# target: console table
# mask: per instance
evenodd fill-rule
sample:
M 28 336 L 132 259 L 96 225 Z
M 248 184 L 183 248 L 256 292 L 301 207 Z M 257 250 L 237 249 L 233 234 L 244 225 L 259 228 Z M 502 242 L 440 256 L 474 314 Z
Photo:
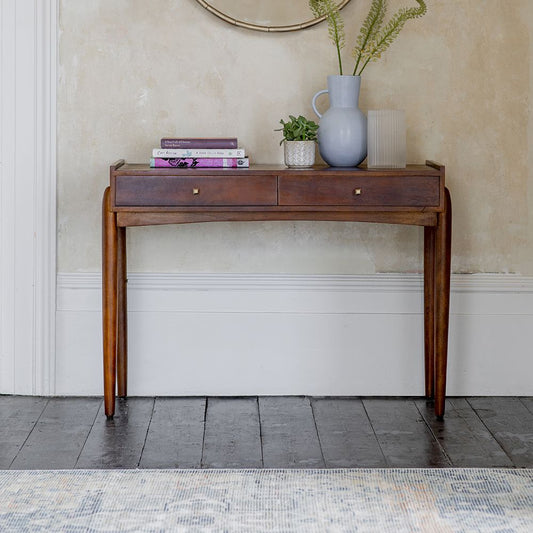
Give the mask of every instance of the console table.
M 120 397 L 127 396 L 127 308 L 126 227 L 223 221 L 311 220 L 324 221 L 347 221 L 415 225 L 424 227 L 424 297 L 425 393 L 427 398 L 434 398 L 435 414 L 440 418 L 444 415 L 448 337 L 451 243 L 451 202 L 449 192 L 445 187 L 445 167 L 432 162 L 395 170 L 370 170 L 363 168 L 314 167 L 310 169 L 291 169 L 279 166 L 253 166 L 248 169 L 166 168 L 153 169 L 141 164 L 126 164 L 122 159 L 110 167 L 110 186 L 106 188 L 103 198 L 103 349 L 105 414 L 110 417 L 114 416 L 116 392 Z

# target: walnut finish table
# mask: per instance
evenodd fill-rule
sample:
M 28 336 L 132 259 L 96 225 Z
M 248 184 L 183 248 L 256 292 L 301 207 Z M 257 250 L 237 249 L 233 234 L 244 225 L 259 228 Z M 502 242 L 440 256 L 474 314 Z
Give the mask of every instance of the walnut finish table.
M 311 220 L 324 221 L 348 221 L 424 226 L 424 295 L 425 393 L 427 398 L 434 398 L 435 414 L 440 418 L 444 415 L 448 337 L 451 243 L 451 202 L 449 192 L 445 187 L 445 167 L 434 163 L 391 170 L 371 170 L 356 168 L 315 167 L 303 170 L 274 166 L 253 166 L 248 169 L 166 168 L 151 169 L 147 165 L 127 164 L 122 159 L 110 167 L 110 183 L 103 195 L 103 349 L 105 414 L 110 417 L 114 416 L 116 388 L 120 397 L 127 396 L 127 310 L 126 227 L 223 221 Z

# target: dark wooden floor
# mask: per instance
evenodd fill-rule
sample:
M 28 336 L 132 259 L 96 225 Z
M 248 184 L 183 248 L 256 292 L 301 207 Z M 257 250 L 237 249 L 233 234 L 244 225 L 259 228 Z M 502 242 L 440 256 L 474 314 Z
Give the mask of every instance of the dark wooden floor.
M 117 401 L 117 412 L 113 421 L 106 420 L 101 398 L 52 398 L 0 396 L 0 469 L 139 468 L 318 468 L 351 467 L 533 467 L 533 398 L 496 397 L 448 399 L 445 420 L 440 422 L 435 419 L 431 406 L 422 399 L 372 398 L 258 397 L 234 398 L 135 398 Z

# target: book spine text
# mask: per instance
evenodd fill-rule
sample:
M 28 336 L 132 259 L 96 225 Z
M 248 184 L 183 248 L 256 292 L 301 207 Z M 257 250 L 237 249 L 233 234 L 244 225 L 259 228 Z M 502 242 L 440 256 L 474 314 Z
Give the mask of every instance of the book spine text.
M 161 148 L 171 149 L 178 148 L 184 148 L 189 149 L 193 148 L 208 149 L 234 149 L 238 148 L 237 138 L 161 138 Z
M 150 158 L 150 168 L 249 168 L 249 158 Z
M 166 149 L 155 148 L 153 150 L 152 157 L 157 158 L 200 158 L 198 157 L 207 158 L 245 158 L 245 149 Z

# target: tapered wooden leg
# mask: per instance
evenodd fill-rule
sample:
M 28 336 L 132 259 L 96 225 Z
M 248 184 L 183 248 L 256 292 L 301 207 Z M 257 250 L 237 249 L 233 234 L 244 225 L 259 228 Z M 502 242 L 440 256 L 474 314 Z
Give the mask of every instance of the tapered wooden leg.
M 435 368 L 434 362 L 435 360 L 435 227 L 424 227 L 424 339 L 425 349 L 424 353 L 425 357 L 425 394 L 428 399 L 433 398 L 434 394 Z
M 103 355 L 104 377 L 104 399 L 105 413 L 108 418 L 114 416 L 115 404 L 116 370 L 117 330 L 117 237 L 116 214 L 111 210 L 110 191 L 109 187 L 104 191 L 102 211 L 102 305 L 103 327 Z
M 117 258 L 118 262 L 117 269 L 118 283 L 117 296 L 118 299 L 117 304 L 117 326 L 118 330 L 117 337 L 117 372 L 118 396 L 123 397 L 127 396 L 127 269 L 126 246 L 126 227 L 117 227 L 117 243 L 118 249 Z
M 452 224 L 452 209 L 449 191 L 445 188 L 445 210 L 439 214 L 436 235 L 436 295 L 437 299 L 436 314 L 436 347 L 435 370 L 435 413 L 439 418 L 443 418 L 445 407 L 446 381 L 447 361 L 450 293 L 451 242 Z

